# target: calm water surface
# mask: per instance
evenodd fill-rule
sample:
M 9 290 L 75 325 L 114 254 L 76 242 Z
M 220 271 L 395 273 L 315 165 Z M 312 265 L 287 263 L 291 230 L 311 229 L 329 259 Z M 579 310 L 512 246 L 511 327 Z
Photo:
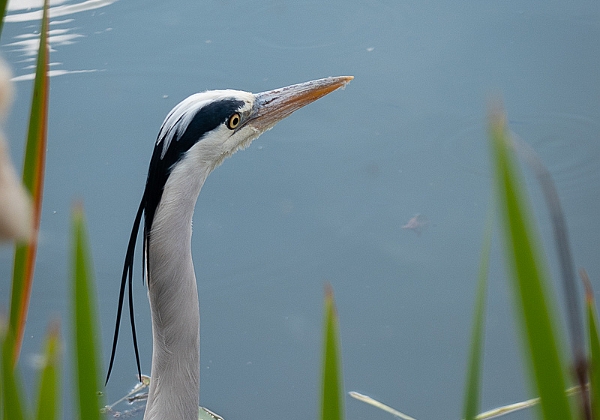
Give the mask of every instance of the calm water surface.
M 355 80 L 347 87 L 294 114 L 216 170 L 203 188 L 194 219 L 193 249 L 201 303 L 201 402 L 227 419 L 305 419 L 317 416 L 323 286 L 328 281 L 334 288 L 340 317 L 346 390 L 367 393 L 419 419 L 458 419 L 460 414 L 476 275 L 490 184 L 485 129 L 486 102 L 491 97 L 502 96 L 513 130 L 538 151 L 554 176 L 568 222 L 576 265 L 586 268 L 600 291 L 598 250 L 600 198 L 600 8 L 596 1 L 517 2 L 287 1 L 120 1 L 90 3 L 57 2 L 52 24 L 52 71 L 46 181 L 41 237 L 32 302 L 23 350 L 23 376 L 30 388 L 37 373 L 32 363 L 50 318 L 61 317 L 68 331 L 67 276 L 69 214 L 72 203 L 80 199 L 86 208 L 97 278 L 104 362 L 108 362 L 120 275 L 129 232 L 142 191 L 156 134 L 167 112 L 184 97 L 204 89 L 233 88 L 257 92 L 330 75 L 355 75 Z M 493 248 L 486 329 L 483 407 L 487 409 L 533 396 L 524 379 L 498 237 Z M 11 20 L 5 25 L 0 49 L 16 75 L 17 97 L 6 127 L 16 161 L 20 163 L 30 98 L 38 5 L 25 10 L 12 3 Z M 123 333 L 114 373 L 105 393 L 114 402 L 134 384 L 136 371 L 130 337 Z M 138 264 L 135 297 L 143 371 L 150 374 L 151 332 L 149 310 Z M 528 182 L 543 241 L 550 245 L 551 232 L 538 187 Z M 7 307 L 12 250 L 0 250 L 0 305 Z M 391 419 L 388 415 L 349 398 L 346 405 L 348 419 Z M 420 234 L 401 228 L 418 213 L 429 223 Z M 551 247 L 547 249 L 551 271 L 557 272 Z M 72 419 L 71 402 L 66 401 L 63 416 Z M 71 390 L 71 375 L 65 372 L 65 390 Z M 510 417 L 529 419 L 531 411 Z

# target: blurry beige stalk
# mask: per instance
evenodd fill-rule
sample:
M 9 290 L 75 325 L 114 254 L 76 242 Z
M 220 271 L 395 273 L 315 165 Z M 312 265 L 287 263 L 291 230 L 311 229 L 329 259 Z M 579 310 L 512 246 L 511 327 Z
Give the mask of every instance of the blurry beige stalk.
M 0 241 L 13 240 L 26 241 L 31 237 L 32 229 L 32 208 L 30 198 L 14 168 L 9 155 L 8 145 L 1 130 L 0 132 Z M 0 121 L 4 122 L 9 107 L 12 101 L 13 91 L 10 71 L 2 59 L 0 59 Z

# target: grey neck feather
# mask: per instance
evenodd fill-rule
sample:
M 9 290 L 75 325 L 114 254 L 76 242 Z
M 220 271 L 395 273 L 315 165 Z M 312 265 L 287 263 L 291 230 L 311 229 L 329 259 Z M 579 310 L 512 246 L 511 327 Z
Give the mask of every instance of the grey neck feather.
M 199 375 L 200 371 L 199 356 L 200 343 L 199 328 L 200 322 L 198 296 L 191 251 L 192 219 L 195 204 L 201 188 L 210 170 L 201 170 L 189 154 L 177 166 L 167 180 L 161 200 L 153 220 L 148 247 L 148 292 L 152 315 L 153 352 L 150 388 L 144 420 L 159 419 L 197 420 L 199 401 Z

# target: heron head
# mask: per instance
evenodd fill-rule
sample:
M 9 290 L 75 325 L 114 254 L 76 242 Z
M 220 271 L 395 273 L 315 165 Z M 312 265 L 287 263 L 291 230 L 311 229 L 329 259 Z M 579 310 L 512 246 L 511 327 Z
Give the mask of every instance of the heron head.
M 246 147 L 256 138 L 296 110 L 344 86 L 354 78 L 350 76 L 341 76 L 310 81 L 256 94 L 235 90 L 214 90 L 195 94 L 182 101 L 171 110 L 161 126 L 149 169 L 145 197 L 146 225 L 150 227 L 156 208 L 161 200 L 167 180 L 195 202 L 200 188 L 209 173 L 226 158 L 238 150 Z
M 220 164 L 224 159 L 237 151 L 246 147 L 256 138 L 296 110 L 347 84 L 353 77 L 333 77 L 306 82 L 256 94 L 234 90 L 215 90 L 194 94 L 175 106 L 165 119 L 158 136 L 156 147 L 160 153 L 160 159 L 170 161 L 170 167 L 193 148 L 197 149 L 195 154 L 200 160 L 199 164 L 210 171 Z

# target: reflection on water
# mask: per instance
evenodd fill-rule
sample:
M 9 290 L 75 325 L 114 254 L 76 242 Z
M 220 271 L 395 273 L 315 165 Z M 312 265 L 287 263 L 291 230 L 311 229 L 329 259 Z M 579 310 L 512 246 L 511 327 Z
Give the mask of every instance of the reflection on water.
M 6 44 L 9 50 L 18 51 L 25 57 L 24 61 L 35 61 L 39 47 L 39 33 L 31 33 L 15 36 L 16 41 Z M 49 31 L 49 41 L 52 49 L 54 49 L 59 46 L 72 44 L 76 39 L 84 37 L 82 34 L 70 33 L 74 28 L 69 28 L 67 29 L 58 29 Z M 27 69 L 35 66 L 25 67 Z M 30 56 L 32 60 L 28 60 Z
M 100 70 L 50 70 L 47 75 L 50 77 L 60 76 L 69 74 L 92 73 Z M 11 80 L 15 82 L 30 80 L 33 80 L 35 77 L 35 73 L 26 74 L 19 76 L 13 77 Z
M 41 6 L 43 1 L 19 0 L 11 0 L 8 5 L 8 12 L 4 22 L 20 22 L 40 20 L 42 16 Z M 89 0 L 72 4 L 62 4 L 66 1 L 59 0 L 50 2 L 49 15 L 50 19 L 62 16 L 70 15 L 76 13 L 93 10 L 107 6 L 115 2 L 117 0 Z M 11 13 L 16 10 L 28 10 L 33 8 L 37 8 L 41 10 Z
M 53 18 L 92 10 L 107 6 L 115 2 L 117 0 L 89 0 L 68 5 L 64 0 L 50 1 L 49 16 L 51 20 L 48 41 L 52 52 L 61 47 L 70 45 L 85 37 L 85 34 L 74 32 L 82 29 L 75 26 L 75 18 L 57 20 Z M 36 25 L 23 27 L 33 32 L 14 35 L 14 41 L 4 45 L 8 52 L 17 52 L 22 58 L 19 62 L 24 65 L 15 71 L 24 73 L 12 78 L 13 81 L 33 80 L 35 75 L 35 62 L 39 45 L 39 30 Z M 41 1 L 23 0 L 14 0 L 9 2 L 5 22 L 17 22 L 38 21 L 42 18 Z M 51 61 L 49 77 L 71 74 L 94 72 L 98 69 L 56 69 L 64 64 Z M 110 32 L 110 27 L 105 30 Z M 62 28 L 55 28 L 62 25 Z M 33 11 L 29 9 L 38 9 Z

